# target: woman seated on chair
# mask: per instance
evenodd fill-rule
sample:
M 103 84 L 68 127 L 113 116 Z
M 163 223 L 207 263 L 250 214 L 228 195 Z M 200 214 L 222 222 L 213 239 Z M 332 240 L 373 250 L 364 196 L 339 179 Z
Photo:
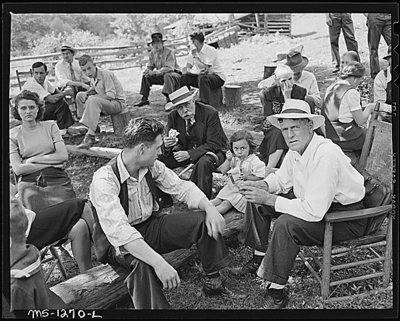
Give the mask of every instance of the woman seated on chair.
M 366 129 L 362 127 L 367 121 L 375 106 L 373 103 L 369 104 L 363 109 L 361 105 L 360 94 L 356 88 L 361 82 L 365 73 L 365 69 L 362 63 L 351 61 L 343 69 L 340 75 L 340 79 L 328 87 L 323 102 L 321 112 L 325 117 L 326 137 L 330 139 L 344 150 L 358 151 L 361 150 L 365 139 Z
M 46 209 L 50 206 L 64 201 L 76 197 L 70 179 L 64 169 L 64 165 L 68 158 L 68 153 L 56 122 L 51 120 L 47 121 L 40 121 L 44 111 L 44 107 L 36 93 L 25 90 L 15 97 L 15 104 L 12 109 L 12 113 L 15 118 L 22 121 L 21 125 L 15 127 L 10 130 L 10 160 L 12 168 L 17 178 L 17 184 L 19 196 L 21 201 L 25 207 L 36 212 Z
M 28 218 L 30 228 L 27 240 L 27 244 L 31 244 L 35 246 L 40 250 L 50 245 L 60 245 L 69 239 L 71 242 L 72 251 L 81 273 L 92 268 L 91 253 L 91 237 L 93 230 L 93 225 L 94 221 L 91 207 L 86 199 L 74 198 L 51 206 L 44 210 L 34 212 L 25 208 L 25 211 Z M 17 194 L 17 190 L 16 186 L 10 183 L 10 196 L 13 197 Z

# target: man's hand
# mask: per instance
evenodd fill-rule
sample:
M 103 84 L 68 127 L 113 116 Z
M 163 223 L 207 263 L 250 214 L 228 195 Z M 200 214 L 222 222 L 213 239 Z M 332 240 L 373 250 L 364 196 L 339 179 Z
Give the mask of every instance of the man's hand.
M 164 144 L 164 145 L 166 148 L 170 148 L 176 145 L 178 141 L 178 138 L 170 137 L 165 137 L 163 138 Z
M 66 87 L 63 91 L 63 93 L 66 97 L 68 95 L 72 96 L 74 93 L 73 89 L 70 87 Z
M 163 284 L 163 288 L 164 290 L 168 290 L 179 287 L 179 286 L 181 282 L 178 274 L 176 270 L 169 264 L 165 261 L 163 262 L 165 263 L 158 266 L 154 267 L 155 272 L 157 276 Z
M 283 92 L 285 102 L 286 100 L 291 98 L 291 94 L 293 87 L 293 83 L 290 81 L 285 81 L 283 84 Z
M 233 154 L 229 149 L 226 153 L 226 159 L 229 161 L 231 161 L 233 157 Z
M 253 186 L 249 186 L 248 187 L 247 182 L 244 182 L 240 188 L 240 192 L 249 202 L 259 204 L 274 206 L 277 196 L 266 191 L 262 189 Z
M 226 224 L 225 220 L 215 207 L 211 203 L 207 204 L 205 208 L 206 216 L 206 223 L 208 234 L 208 235 L 216 240 L 221 236 L 223 231 L 224 231 Z
M 174 155 L 175 160 L 178 162 L 182 162 L 186 160 L 190 159 L 190 153 L 189 155 L 188 151 L 178 151 L 173 153 Z

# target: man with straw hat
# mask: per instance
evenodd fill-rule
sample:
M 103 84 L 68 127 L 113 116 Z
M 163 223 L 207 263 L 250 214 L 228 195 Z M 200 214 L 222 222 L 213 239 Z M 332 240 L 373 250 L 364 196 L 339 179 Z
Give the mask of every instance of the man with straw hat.
M 198 89 L 190 90 L 185 86 L 170 94 L 168 98 L 172 101 L 165 106 L 165 111 L 171 111 L 168 116 L 167 127 L 167 133 L 168 137 L 164 137 L 164 145 L 163 154 L 159 159 L 172 169 L 178 167 L 194 164 L 191 179 L 206 195 L 210 200 L 212 192 L 212 174 L 215 169 L 223 163 L 225 159 L 225 155 L 223 151 L 227 146 L 228 140 L 223 130 L 217 110 L 211 106 L 195 100 Z M 170 134 L 175 131 L 174 135 Z
M 140 93 L 142 97 L 141 101 L 134 106 L 141 107 L 147 105 L 150 103 L 148 99 L 151 87 L 154 84 L 159 85 L 163 85 L 162 94 L 166 96 L 168 102 L 169 100 L 168 95 L 180 87 L 180 68 L 177 62 L 174 50 L 164 47 L 164 42 L 162 34 L 158 32 L 151 34 L 151 42 L 147 43 L 153 47 L 149 55 L 149 64 L 143 74 L 141 84 Z
M 282 112 L 268 117 L 270 123 L 281 130 L 289 150 L 281 166 L 276 172 L 269 175 L 262 181 L 245 181 L 239 189 L 249 202 L 244 219 L 244 225 L 238 238 L 249 246 L 266 253 L 257 271 L 257 275 L 266 280 L 268 284 L 268 290 L 264 296 L 266 309 L 282 309 L 288 304 L 288 296 L 284 290 L 293 265 L 301 245 L 322 245 L 324 234 L 323 216 L 330 210 L 343 211 L 363 208 L 362 202 L 365 192 L 363 176 L 350 164 L 350 160 L 337 145 L 330 140 L 314 133 L 316 129 L 324 124 L 324 117 L 310 113 L 310 106 L 303 100 L 289 99 L 284 104 Z M 367 225 L 367 219 L 336 224 L 333 239 L 338 242 L 364 235 Z M 272 217 L 276 218 L 271 239 L 268 243 L 271 221 Z

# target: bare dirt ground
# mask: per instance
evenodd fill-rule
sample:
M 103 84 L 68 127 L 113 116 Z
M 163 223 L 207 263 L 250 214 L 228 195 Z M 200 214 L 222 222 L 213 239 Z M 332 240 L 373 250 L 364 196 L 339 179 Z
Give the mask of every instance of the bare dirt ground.
M 305 68 L 316 75 L 322 98 L 327 86 L 336 78 L 331 72 L 331 58 L 329 38 L 324 14 L 292 14 L 292 37 L 278 36 L 262 36 L 258 35 L 242 40 L 240 44 L 227 49 L 219 49 L 219 57 L 228 75 L 227 84 L 239 84 L 242 90 L 242 106 L 233 109 L 219 108 L 221 121 L 228 137 L 236 130 L 241 128 L 250 130 L 259 143 L 262 139 L 260 125 L 263 120 L 257 85 L 263 78 L 263 66 L 274 59 L 277 52 L 303 44 L 304 48 L 303 54 L 309 58 L 309 65 Z M 182 283 L 179 289 L 165 293 L 174 309 L 262 309 L 264 292 L 260 287 L 260 280 L 250 277 L 239 279 L 231 278 L 227 273 L 223 274 L 231 288 L 239 289 L 251 295 L 242 303 L 220 298 L 206 299 L 201 290 L 201 275 L 197 260 L 193 260 L 179 270 Z M 393 307 L 393 295 L 391 290 L 361 299 L 356 298 L 340 303 L 323 303 L 319 293 L 319 285 L 299 261 L 295 263 L 288 288 L 291 298 L 287 309 L 380 309 L 389 309 Z M 139 93 L 142 70 L 136 68 L 114 72 L 123 84 L 132 117 L 143 116 L 152 117 L 166 123 L 167 114 L 164 110 L 165 99 L 161 92 L 161 86 L 154 86 L 149 97 L 151 104 L 140 108 L 132 106 L 142 98 Z M 66 171 L 71 178 L 78 197 L 88 197 L 89 187 L 94 171 L 109 161 L 106 159 L 70 154 Z M 369 75 L 369 59 L 365 19 L 362 14 L 353 14 L 356 37 L 359 44 L 359 53 Z M 100 125 L 102 132 L 99 136 L 98 146 L 122 148 L 119 138 L 113 134 L 110 117 L 106 116 L 101 119 Z M 236 239 L 232 238 L 226 241 L 233 259 L 233 265 L 240 265 L 247 261 L 251 254 L 250 249 L 239 245 Z M 355 294 L 363 292 L 376 284 L 372 282 L 361 282 L 353 286 L 338 287 L 336 293 Z M 72 276 L 78 273 L 76 263 L 66 256 L 68 276 Z M 78 144 L 83 138 L 83 133 L 76 136 L 64 139 L 66 144 Z M 371 84 L 365 81 L 362 96 L 371 99 Z M 132 309 L 132 303 L 128 300 L 118 304 L 117 309 Z M 339 43 L 341 55 L 347 50 L 342 35 Z M 387 49 L 386 44 L 381 42 L 379 54 L 382 58 Z M 185 66 L 185 58 L 179 58 L 180 66 Z M 56 276 L 51 281 L 52 285 L 60 281 Z M 179 209 L 179 205 L 175 205 L 171 210 Z M 10 126 L 14 126 L 16 121 L 10 121 Z

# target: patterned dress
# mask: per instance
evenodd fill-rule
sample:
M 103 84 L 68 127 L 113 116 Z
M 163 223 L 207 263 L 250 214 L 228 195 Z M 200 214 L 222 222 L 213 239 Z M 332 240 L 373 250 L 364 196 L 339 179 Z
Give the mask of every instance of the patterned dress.
M 243 174 L 247 175 L 251 174 L 258 177 L 263 178 L 265 177 L 265 165 L 255 154 L 251 154 L 242 161 L 237 157 L 233 157 L 231 161 L 231 169 L 228 173 L 234 177 L 238 175 L 235 175 L 241 170 Z M 247 205 L 247 201 L 243 195 L 239 193 L 239 189 L 236 184 L 232 183 L 230 178 L 227 183 L 221 190 L 217 196 L 217 198 L 224 200 L 228 200 L 236 210 L 244 213 Z

